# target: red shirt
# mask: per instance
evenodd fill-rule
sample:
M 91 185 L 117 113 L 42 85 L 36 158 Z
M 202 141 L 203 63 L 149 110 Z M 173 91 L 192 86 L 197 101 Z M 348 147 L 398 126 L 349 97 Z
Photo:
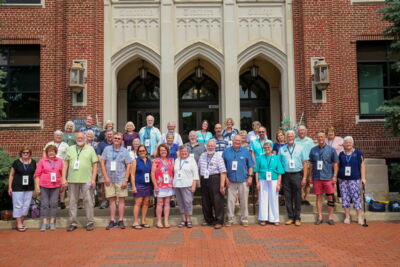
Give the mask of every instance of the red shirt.
M 173 172 L 174 166 L 174 159 L 170 158 L 166 159 L 166 160 L 165 164 L 160 158 L 156 158 L 153 163 L 156 166 L 155 175 L 157 186 L 160 188 L 171 188 L 173 187 L 173 183 L 174 171 Z M 169 176 L 169 181 L 168 183 L 164 183 L 164 173 L 168 174 Z
M 42 158 L 39 162 L 36 169 L 35 176 L 39 178 L 39 185 L 42 187 L 49 188 L 53 188 L 60 187 L 61 185 L 62 170 L 63 166 L 63 161 L 61 158 L 55 157 L 53 161 L 48 158 Z M 56 175 L 56 182 L 51 182 L 51 173 L 55 173 Z

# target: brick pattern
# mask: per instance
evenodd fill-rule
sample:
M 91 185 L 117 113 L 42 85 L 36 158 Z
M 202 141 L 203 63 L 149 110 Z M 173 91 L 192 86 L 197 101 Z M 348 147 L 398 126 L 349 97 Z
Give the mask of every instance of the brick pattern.
M 382 15 L 376 11 L 383 8 L 385 4 L 374 4 L 352 5 L 350 0 L 328 0 L 324 1 L 312 0 L 304 0 L 302 1 L 293 1 L 294 39 L 295 48 L 296 98 L 296 110 L 298 119 L 304 111 L 304 120 L 308 127 L 310 136 L 315 138 L 315 132 L 328 126 L 334 126 L 340 136 L 350 135 L 354 137 L 357 147 L 363 151 L 366 157 L 383 158 L 400 158 L 400 138 L 387 137 L 382 122 L 356 123 L 356 115 L 359 115 L 359 104 L 356 57 L 356 40 L 382 40 L 387 38 L 382 37 L 381 33 L 388 24 L 380 20 Z M 313 104 L 311 87 L 312 81 L 310 59 L 317 56 L 325 57 L 330 66 L 330 84 L 327 90 L 327 104 Z

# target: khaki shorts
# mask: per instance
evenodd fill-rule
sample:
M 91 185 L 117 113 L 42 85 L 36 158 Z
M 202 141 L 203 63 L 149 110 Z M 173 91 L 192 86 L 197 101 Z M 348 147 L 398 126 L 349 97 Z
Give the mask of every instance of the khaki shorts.
M 115 183 L 111 182 L 109 186 L 105 185 L 105 192 L 106 198 L 117 197 L 127 197 L 128 195 L 128 190 L 127 188 L 123 189 L 121 188 L 122 182 L 118 183 Z

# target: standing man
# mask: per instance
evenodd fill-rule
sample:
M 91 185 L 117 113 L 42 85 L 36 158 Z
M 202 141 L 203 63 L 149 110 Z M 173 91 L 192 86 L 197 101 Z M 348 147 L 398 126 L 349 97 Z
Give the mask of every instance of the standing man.
M 328 219 L 327 223 L 330 225 L 334 225 L 333 212 L 335 204 L 333 199 L 335 188 L 335 184 L 337 183 L 338 163 L 338 157 L 335 149 L 332 147 L 326 144 L 326 135 L 324 131 L 319 131 L 317 134 L 318 145 L 311 149 L 309 156 L 310 160 L 310 167 L 312 175 L 312 180 L 314 188 L 314 191 L 317 197 L 317 209 L 318 217 L 315 223 L 316 225 L 320 225 L 323 221 L 322 210 L 322 194 L 325 193 L 328 207 Z
M 183 143 L 182 139 L 179 133 L 175 132 L 176 126 L 175 122 L 168 122 L 167 125 L 167 132 L 162 134 L 160 141 L 159 141 L 158 145 L 163 144 L 167 144 L 166 137 L 168 133 L 172 133 L 174 134 L 174 138 L 173 143 L 178 145 L 179 148 Z
M 84 132 L 82 133 L 86 134 L 88 130 L 92 130 L 94 134 L 94 141 L 97 141 L 97 139 L 100 133 L 100 129 L 94 125 L 93 124 L 93 119 L 91 115 L 88 115 L 85 120 L 86 126 L 81 128 L 80 131 L 80 132 Z
M 198 166 L 200 171 L 202 209 L 205 221 L 202 225 L 205 226 L 210 225 L 208 226 L 214 225 L 215 229 L 220 229 L 224 223 L 224 199 L 226 175 L 226 169 L 223 158 L 220 153 L 216 153 L 215 149 L 216 143 L 214 139 L 210 139 L 207 143 L 207 152 L 204 152 L 200 157 Z
M 301 145 L 305 151 L 305 153 L 308 157 L 311 150 L 314 146 L 314 142 L 311 138 L 307 136 L 307 129 L 305 125 L 300 125 L 298 128 L 298 136 L 295 140 L 295 143 Z M 310 189 L 310 180 L 311 174 L 310 167 L 311 166 L 307 165 L 307 172 L 308 174 L 306 178 L 306 184 L 302 186 L 302 205 L 310 206 L 311 205 L 309 201 L 307 199 Z
M 139 136 L 140 138 L 141 144 L 145 145 L 146 148 L 149 153 L 149 155 L 155 156 L 157 144 L 161 139 L 161 133 L 159 129 L 155 127 L 154 126 L 154 118 L 151 114 L 146 117 L 146 126 L 141 128 L 139 132 Z
M 107 230 L 117 227 L 125 229 L 124 219 L 125 199 L 128 195 L 127 183 L 129 178 L 131 163 L 132 162 L 128 150 L 122 146 L 123 133 L 115 133 L 113 139 L 113 145 L 105 147 L 105 148 L 102 154 L 100 163 L 105 180 L 105 193 L 110 204 L 110 215 L 111 219 L 106 229 Z M 116 200 L 118 198 L 119 219 L 118 223 L 115 219 L 116 215 Z
M 240 135 L 236 135 L 233 140 L 233 146 L 228 148 L 224 151 L 222 156 L 224 160 L 227 170 L 227 175 L 228 199 L 227 203 L 228 209 L 228 220 L 225 225 L 229 227 L 233 224 L 234 213 L 235 205 L 238 195 L 240 200 L 241 222 L 243 226 L 248 226 L 248 201 L 249 187 L 252 183 L 254 162 L 249 151 L 241 146 L 241 141 L 242 139 Z
M 214 139 L 216 144 L 215 151 L 218 152 L 222 153 L 228 146 L 229 144 L 227 140 L 225 140 L 222 134 L 222 125 L 218 123 L 214 126 L 215 136 L 212 138 Z
M 70 146 L 67 153 L 63 166 L 62 179 L 62 183 L 64 187 L 68 186 L 69 198 L 69 221 L 70 225 L 68 226 L 67 231 L 74 231 L 77 227 L 77 206 L 80 190 L 84 197 L 83 202 L 86 213 L 87 221 L 86 230 L 90 231 L 94 230 L 94 205 L 93 190 L 95 186 L 97 171 L 97 165 L 98 159 L 94 150 L 91 146 L 85 143 L 85 136 L 82 132 L 76 133 L 76 145 Z
M 265 127 L 264 126 L 260 126 L 258 129 L 258 137 L 253 140 L 250 144 L 250 150 L 253 161 L 255 162 L 258 157 L 263 154 L 264 154 L 264 145 L 267 140 L 268 142 L 267 135 L 267 131 Z
M 197 164 L 202 153 L 206 152 L 206 147 L 202 144 L 198 142 L 196 133 L 193 129 L 189 134 L 189 142 L 185 143 L 185 147 L 186 145 L 189 149 L 190 156 L 189 154 L 189 156 L 194 158 Z
M 279 153 L 280 159 L 285 170 L 285 173 L 282 179 L 286 206 L 289 220 L 286 223 L 286 225 L 294 224 L 297 226 L 301 226 L 301 220 L 300 216 L 301 210 L 301 193 L 302 185 L 305 185 L 307 174 L 308 156 L 305 152 L 304 148 L 299 144 L 295 144 L 295 132 L 289 129 L 286 133 L 287 144 L 280 148 Z
M 253 131 L 250 131 L 247 136 L 247 141 L 249 144 L 254 140 L 257 138 L 258 138 L 258 130 L 260 126 L 261 128 L 261 123 L 259 121 L 255 121 L 252 123 L 252 127 Z
M 104 150 L 107 146 L 111 146 L 113 143 L 113 138 L 114 134 L 113 130 L 107 130 L 105 134 L 105 140 L 99 143 L 96 149 L 96 153 L 98 157 L 99 162 L 100 162 L 102 154 Z M 98 168 L 98 181 L 100 188 L 102 200 L 102 202 L 100 206 L 100 209 L 104 209 L 108 208 L 109 204 L 108 200 L 106 198 L 105 194 L 104 175 L 102 171 L 102 167 Z

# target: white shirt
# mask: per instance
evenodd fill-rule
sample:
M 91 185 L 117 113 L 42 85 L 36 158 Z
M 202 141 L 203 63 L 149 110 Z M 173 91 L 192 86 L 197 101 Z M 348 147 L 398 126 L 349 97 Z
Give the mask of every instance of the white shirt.
M 63 142 L 62 142 L 58 144 L 53 141 L 47 143 L 43 150 L 45 150 L 49 145 L 53 145 L 57 147 L 57 154 L 56 156 L 64 160 L 66 156 L 69 145 L 67 143 Z
M 183 188 L 184 187 L 191 187 L 194 180 L 199 180 L 199 176 L 198 169 L 195 159 L 191 157 L 186 158 L 188 159 L 182 160 L 179 158 L 175 161 L 174 168 L 174 172 L 173 187 Z M 179 178 L 179 173 L 181 174 Z
M 183 145 L 183 142 L 181 137 L 179 133 L 174 132 L 174 138 L 173 143 L 178 145 L 179 146 Z M 163 133 L 159 142 L 158 145 L 162 144 L 166 144 L 167 143 L 166 138 L 167 133 Z

